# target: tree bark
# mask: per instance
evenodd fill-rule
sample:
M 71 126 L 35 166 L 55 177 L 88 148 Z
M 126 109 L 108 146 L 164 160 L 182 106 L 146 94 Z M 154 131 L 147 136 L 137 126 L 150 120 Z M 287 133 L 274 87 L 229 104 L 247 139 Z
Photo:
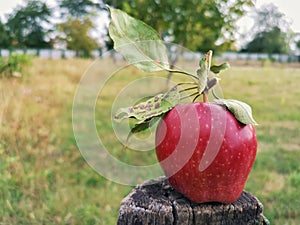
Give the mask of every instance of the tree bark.
M 155 180 L 148 181 L 134 188 L 128 196 L 123 199 L 119 212 L 118 225 L 197 225 L 265 225 L 269 224 L 268 220 L 262 215 L 263 206 L 257 198 L 249 193 L 244 191 L 236 202 L 230 204 L 212 203 L 205 203 L 199 204 L 192 202 L 172 188 L 165 177 L 161 177 Z

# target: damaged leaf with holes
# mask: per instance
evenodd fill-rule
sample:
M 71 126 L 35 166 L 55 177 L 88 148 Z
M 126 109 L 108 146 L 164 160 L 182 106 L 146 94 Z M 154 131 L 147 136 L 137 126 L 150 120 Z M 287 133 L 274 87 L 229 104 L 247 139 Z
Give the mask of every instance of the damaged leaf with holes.
M 177 86 L 176 86 L 164 94 L 159 94 L 145 101 L 133 106 L 122 108 L 117 111 L 115 115 L 115 121 L 120 122 L 124 119 L 130 118 L 134 118 L 138 120 L 139 121 L 135 124 L 141 124 L 148 119 L 161 115 L 167 112 L 179 103 L 180 99 L 180 94 Z

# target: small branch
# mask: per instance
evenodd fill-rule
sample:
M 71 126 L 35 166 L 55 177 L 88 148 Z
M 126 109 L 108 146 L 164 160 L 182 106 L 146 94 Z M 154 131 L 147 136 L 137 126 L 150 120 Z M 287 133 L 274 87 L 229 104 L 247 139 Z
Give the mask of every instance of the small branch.
M 215 77 L 211 79 L 210 79 L 207 84 L 207 86 L 208 90 L 215 86 L 216 85 L 217 85 L 220 79 L 219 79 Z
M 203 91 L 203 93 L 204 93 L 208 94 L 209 90 L 213 88 L 214 86 L 218 84 L 218 81 L 221 80 L 215 77 L 213 78 L 209 80 L 208 79 L 207 85 Z

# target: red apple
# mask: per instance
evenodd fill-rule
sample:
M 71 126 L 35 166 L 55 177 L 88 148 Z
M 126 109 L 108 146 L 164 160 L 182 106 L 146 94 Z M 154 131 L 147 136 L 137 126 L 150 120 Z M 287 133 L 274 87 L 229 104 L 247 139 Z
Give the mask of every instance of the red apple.
M 253 125 L 245 125 L 236 120 L 233 114 L 224 107 L 214 103 L 202 102 L 187 104 L 179 104 L 167 113 L 162 119 L 157 128 L 156 137 L 156 153 L 159 161 L 170 183 L 175 189 L 183 194 L 191 200 L 198 203 L 211 202 L 231 203 L 237 200 L 242 192 L 254 162 L 257 150 L 257 142 L 255 130 Z

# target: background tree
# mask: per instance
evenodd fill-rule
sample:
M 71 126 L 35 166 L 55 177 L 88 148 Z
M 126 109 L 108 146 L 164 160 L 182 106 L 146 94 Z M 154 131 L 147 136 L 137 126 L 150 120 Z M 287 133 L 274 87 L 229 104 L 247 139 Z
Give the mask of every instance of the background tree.
M 284 14 L 280 12 L 278 8 L 274 4 L 270 4 L 264 5 L 259 9 L 256 12 L 254 17 L 255 21 L 254 25 L 251 30 L 254 34 L 253 38 L 246 46 L 242 51 L 252 52 L 267 53 L 271 54 L 272 53 L 288 53 L 290 50 L 290 46 L 291 32 L 290 25 L 287 21 Z
M 94 14 L 96 11 L 101 9 L 104 7 L 103 4 L 102 0 L 57 0 L 59 7 L 59 8 L 63 10 L 62 14 L 67 16 L 70 17 L 78 19 L 79 18 L 85 18 L 89 16 L 90 14 Z
M 52 46 L 51 40 L 48 38 L 48 34 L 52 31 L 51 24 L 49 20 L 52 14 L 50 8 L 42 1 L 32 0 L 28 0 L 25 2 L 25 6 L 18 6 L 14 9 L 12 13 L 8 15 L 7 21 L 6 25 L 9 33 L 12 39 L 12 44 L 14 47 L 29 48 L 47 48 Z
M 299 56 L 298 59 L 299 63 L 300 61 L 300 33 L 296 32 L 294 34 L 293 41 L 293 45 L 295 50 L 295 54 Z
M 11 39 L 8 32 L 6 26 L 2 22 L 0 18 L 0 48 L 9 48 L 9 47 L 11 43 Z
M 96 41 L 91 37 L 90 38 L 89 32 L 94 26 L 90 19 L 88 18 L 83 19 L 85 20 L 75 19 L 71 19 L 71 18 L 66 22 L 58 25 L 58 29 L 62 32 L 63 36 L 60 36 L 59 39 L 65 41 L 68 49 L 74 50 L 77 52 L 77 56 L 83 57 L 88 57 L 91 55 L 91 51 L 97 48 L 98 45 Z
M 132 16 L 141 20 L 148 24 L 158 31 L 164 40 L 169 40 L 182 45 L 192 50 L 196 50 L 205 52 L 210 49 L 220 49 L 223 43 L 224 44 L 233 43 L 234 38 L 234 34 L 237 28 L 235 23 L 245 12 L 245 6 L 253 6 L 253 0 L 198 0 L 155 0 L 151 1 L 137 0 L 122 1 L 112 0 L 105 1 L 112 6 L 123 10 Z M 218 46 L 215 42 L 220 41 L 222 44 Z
M 299 51 L 300 51 L 300 41 L 299 39 L 296 43 L 296 46 Z
M 289 44 L 287 41 L 287 34 L 281 31 L 279 27 L 274 27 L 272 30 L 268 31 L 264 31 L 260 33 L 258 33 L 252 41 L 248 43 L 244 51 L 250 52 L 267 53 L 271 54 L 274 53 L 287 53 L 290 51 Z
M 62 12 L 65 22 L 60 23 L 58 26 L 58 31 L 60 31 L 59 40 L 65 42 L 68 49 L 75 50 L 77 51 L 77 56 L 81 56 L 88 57 L 91 55 L 91 51 L 99 47 L 95 37 L 90 36 L 93 30 L 95 34 L 101 33 L 98 31 L 96 31 L 96 26 L 93 22 L 98 14 L 104 6 L 102 0 L 58 0 L 58 4 Z

